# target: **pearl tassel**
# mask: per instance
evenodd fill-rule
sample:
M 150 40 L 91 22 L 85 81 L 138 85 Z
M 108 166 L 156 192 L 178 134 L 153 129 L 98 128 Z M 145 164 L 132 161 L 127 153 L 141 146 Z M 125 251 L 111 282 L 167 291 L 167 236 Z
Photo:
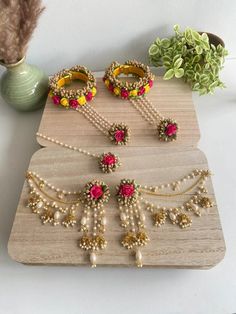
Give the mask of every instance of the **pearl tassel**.
M 137 267 L 141 268 L 143 266 L 142 261 L 142 254 L 140 250 L 141 249 L 137 249 L 135 253 L 136 263 Z
M 96 267 L 96 263 L 97 257 L 95 253 L 96 252 L 92 252 L 91 251 L 90 256 L 91 267 L 94 268 Z

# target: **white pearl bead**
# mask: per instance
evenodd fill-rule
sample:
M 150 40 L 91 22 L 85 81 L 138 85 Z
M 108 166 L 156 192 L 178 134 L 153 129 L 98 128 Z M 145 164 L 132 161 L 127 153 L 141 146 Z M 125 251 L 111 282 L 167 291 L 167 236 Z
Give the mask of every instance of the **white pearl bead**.
M 137 261 L 141 261 L 142 259 L 142 254 L 140 250 L 138 249 L 137 248 L 136 255 L 136 259 Z
M 37 203 L 36 208 L 41 209 L 39 208 L 43 208 L 41 207 L 45 204 L 41 201 Z
M 170 219 L 173 221 L 177 220 L 176 219 L 176 215 L 174 213 L 170 212 L 169 215 Z
M 199 206 L 195 204 L 191 204 L 192 209 L 195 211 L 197 211 L 199 208 Z
M 137 267 L 142 267 L 143 266 L 142 263 L 142 254 L 140 250 L 138 249 L 136 252 L 135 256 L 136 258 L 136 263 Z
M 141 213 L 140 215 L 140 219 L 144 222 L 146 219 L 146 217 L 144 213 Z
M 123 221 L 125 221 L 127 218 L 126 214 L 122 212 L 120 215 L 120 219 Z
M 82 217 L 81 220 L 81 225 L 86 225 L 87 221 L 87 218 L 86 217 Z
M 54 214 L 54 219 L 57 220 L 60 218 L 60 212 L 58 211 L 57 210 Z
M 102 217 L 101 222 L 101 224 L 105 226 L 107 224 L 107 220 L 106 217 Z
M 92 267 L 96 267 L 96 260 L 97 260 L 95 252 L 91 252 L 93 253 L 90 253 L 90 259 L 91 265 Z

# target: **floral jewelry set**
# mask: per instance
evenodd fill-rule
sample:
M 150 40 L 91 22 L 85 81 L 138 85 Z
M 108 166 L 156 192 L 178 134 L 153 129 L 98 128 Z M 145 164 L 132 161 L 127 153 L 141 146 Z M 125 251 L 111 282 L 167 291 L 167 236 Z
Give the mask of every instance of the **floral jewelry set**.
M 94 99 L 97 92 L 96 83 L 95 77 L 92 74 L 87 68 L 78 65 L 73 67 L 70 69 L 65 69 L 61 71 L 52 77 L 50 81 L 50 95 L 54 104 L 58 106 L 61 106 L 67 109 L 71 108 L 84 115 L 94 126 L 108 137 L 111 141 L 113 143 L 117 145 L 125 145 L 128 143 L 130 136 L 130 131 L 128 127 L 123 123 L 112 123 L 105 118 L 96 111 L 89 103 Z M 82 81 L 86 83 L 86 87 L 80 89 L 74 90 L 69 90 L 65 88 L 65 85 L 69 85 L 73 80 L 78 80 Z
M 184 228 L 190 227 L 192 220 L 189 213 L 191 212 L 197 216 L 201 216 L 201 208 L 213 207 L 213 201 L 206 195 L 208 192 L 205 185 L 207 179 L 210 175 L 209 170 L 195 169 L 191 173 L 176 181 L 155 186 L 144 186 L 131 179 L 122 179 L 117 188 L 116 195 L 118 206 L 117 205 L 121 226 L 126 230 L 120 242 L 123 247 L 131 251 L 135 258 L 135 262 L 138 267 L 142 267 L 144 258 L 141 249 L 150 240 L 145 224 L 146 212 L 151 216 L 154 226 L 161 227 L 168 219 L 171 223 Z M 109 244 L 105 237 L 107 222 L 104 205 L 109 202 L 110 190 L 107 184 L 97 179 L 87 183 L 81 191 L 65 191 L 51 184 L 34 172 L 28 171 L 26 177 L 29 188 L 28 207 L 30 207 L 33 213 L 38 214 L 43 224 L 47 223 L 56 226 L 72 227 L 77 226 L 81 235 L 78 241 L 78 247 L 88 252 L 91 266 L 95 267 L 98 261 L 98 252 L 106 248 Z M 115 145 L 126 145 L 130 137 L 130 129 L 123 123 L 112 123 L 102 116 L 90 105 L 90 101 L 95 97 L 97 89 L 94 76 L 85 67 L 76 66 L 68 70 L 64 70 L 55 75 L 50 82 L 50 96 L 55 105 L 73 109 L 82 114 L 110 139 Z M 146 96 L 153 84 L 154 75 L 150 71 L 149 67 L 135 61 L 127 61 L 123 66 L 114 61 L 104 75 L 104 83 L 113 94 L 123 99 L 128 100 L 157 131 L 159 140 L 166 142 L 176 140 L 178 128 L 177 122 L 170 118 L 164 118 L 153 106 Z M 39 137 L 68 149 L 78 152 L 97 159 L 99 167 L 103 173 L 110 173 L 115 171 L 121 164 L 119 157 L 110 152 L 100 154 L 94 154 L 80 148 L 66 144 L 43 134 L 37 133 Z M 184 195 L 185 199 L 180 206 L 170 207 L 163 207 L 160 202 L 163 198 L 172 199 L 177 198 Z M 73 80 L 81 80 L 86 83 L 86 87 L 76 90 L 67 90 L 64 85 L 70 84 Z M 137 77 L 136 81 L 132 83 L 117 79 L 120 74 L 130 75 Z M 159 205 L 148 200 L 148 195 L 153 199 L 159 199 Z
M 144 212 L 150 213 L 154 225 L 159 227 L 165 224 L 166 220 L 183 228 L 191 227 L 192 220 L 190 216 L 187 212 L 191 212 L 197 216 L 201 216 L 201 208 L 208 208 L 213 206 L 211 199 L 206 195 L 208 192 L 205 186 L 206 181 L 210 174 L 209 170 L 199 169 L 195 169 L 189 174 L 177 181 L 156 186 L 143 186 L 130 179 L 122 179 L 117 188 L 116 196 L 117 200 L 121 227 L 125 228 L 125 233 L 122 237 L 120 242 L 123 247 L 131 251 L 135 257 L 136 265 L 141 268 L 143 264 L 143 259 L 141 248 L 148 243 L 149 237 L 145 225 L 146 216 Z M 106 183 L 96 179 L 86 184 L 83 190 L 79 191 L 66 191 L 56 187 L 45 180 L 34 172 L 28 171 L 26 177 L 29 188 L 29 194 L 27 206 L 30 207 L 33 213 L 38 214 L 43 224 L 49 223 L 53 226 L 61 225 L 65 227 L 72 227 L 77 226 L 82 234 L 78 241 L 78 247 L 89 252 L 89 256 L 92 268 L 97 265 L 97 256 L 96 252 L 105 249 L 108 243 L 105 237 L 105 229 L 107 222 L 104 204 L 108 202 L 110 197 L 110 191 Z M 170 198 L 174 199 L 180 196 L 185 196 L 186 200 L 180 206 L 172 207 L 164 207 L 151 202 L 145 198 L 150 195 L 156 198 Z M 192 192 L 191 197 L 187 192 Z
M 176 140 L 177 136 L 178 128 L 177 122 L 171 118 L 164 118 L 156 108 L 152 105 L 151 101 L 147 98 L 147 94 L 153 86 L 154 76 L 151 72 L 149 67 L 135 60 L 125 62 L 122 66 L 117 62 L 113 62 L 107 70 L 105 74 L 104 79 L 105 84 L 110 91 L 115 95 L 125 100 L 129 100 L 131 103 L 140 113 L 147 121 L 150 124 L 155 126 L 157 130 L 159 140 L 164 141 L 171 141 Z M 125 81 L 121 81 L 118 77 L 120 74 L 131 75 L 138 78 L 135 82 L 131 83 Z
M 50 81 L 50 95 L 53 102 L 56 106 L 61 106 L 67 109 L 71 108 L 82 114 L 98 129 L 110 139 L 112 143 L 119 145 L 126 145 L 130 139 L 130 130 L 128 126 L 122 122 L 120 123 L 112 123 L 94 109 L 90 103 L 95 97 L 97 91 L 95 78 L 89 70 L 82 66 L 75 66 L 70 69 L 66 69 L 61 71 L 52 77 Z M 148 66 L 136 61 L 128 61 L 121 65 L 117 62 L 113 62 L 107 70 L 103 79 L 106 86 L 114 95 L 120 97 L 125 100 L 129 100 L 132 105 L 136 108 L 149 124 L 154 125 L 157 130 L 159 140 L 169 142 L 177 139 L 178 126 L 177 122 L 171 118 L 164 118 L 161 114 L 152 104 L 146 95 L 150 90 L 153 85 L 154 77 Z M 74 80 L 79 80 L 87 83 L 84 88 L 73 90 L 66 89 L 64 85 L 68 85 Z M 130 83 L 127 81 L 123 81 L 118 78 L 120 74 L 131 75 L 137 78 L 136 82 Z

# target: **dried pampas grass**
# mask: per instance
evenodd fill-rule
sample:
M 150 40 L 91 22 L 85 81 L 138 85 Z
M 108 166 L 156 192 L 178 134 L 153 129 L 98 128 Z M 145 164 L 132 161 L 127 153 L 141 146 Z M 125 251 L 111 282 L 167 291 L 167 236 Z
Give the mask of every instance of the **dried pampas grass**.
M 14 63 L 20 60 L 25 55 L 28 44 L 33 32 L 37 25 L 38 18 L 44 9 L 41 0 L 0 0 L 0 60 L 7 64 Z

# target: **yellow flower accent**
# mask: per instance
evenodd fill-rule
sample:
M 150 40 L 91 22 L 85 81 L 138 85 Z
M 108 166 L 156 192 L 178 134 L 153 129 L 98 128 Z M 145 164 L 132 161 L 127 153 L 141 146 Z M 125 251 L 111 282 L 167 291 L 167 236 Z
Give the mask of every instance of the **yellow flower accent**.
M 97 90 L 94 86 L 92 89 L 92 95 L 95 96 L 97 92 Z
M 145 89 L 145 93 L 148 93 L 150 90 L 150 86 L 149 85 L 145 85 L 144 87 Z
M 48 95 L 50 96 L 48 97 L 53 97 L 54 95 L 52 91 L 53 90 L 50 90 Z
M 116 87 L 115 87 L 114 90 L 114 94 L 116 95 L 120 95 L 120 91 L 121 93 L 120 88 Z
M 105 80 L 105 85 L 108 87 L 110 83 L 108 79 Z
M 68 99 L 64 98 L 63 97 L 60 101 L 61 105 L 65 107 L 66 107 L 70 104 L 69 103 Z
M 77 100 L 79 104 L 80 106 L 81 104 L 81 106 L 86 104 L 86 100 L 85 96 L 82 96 L 77 99 Z
M 137 90 L 131 90 L 130 92 L 130 96 L 135 97 L 137 96 L 138 92 Z

